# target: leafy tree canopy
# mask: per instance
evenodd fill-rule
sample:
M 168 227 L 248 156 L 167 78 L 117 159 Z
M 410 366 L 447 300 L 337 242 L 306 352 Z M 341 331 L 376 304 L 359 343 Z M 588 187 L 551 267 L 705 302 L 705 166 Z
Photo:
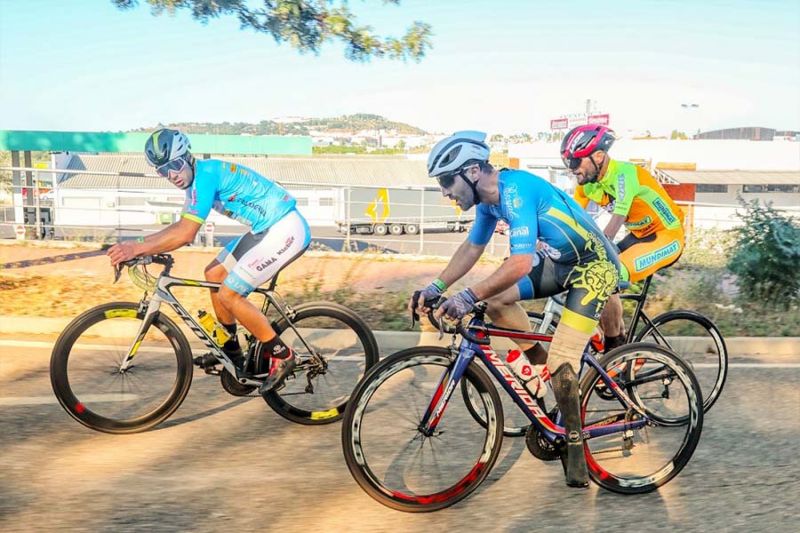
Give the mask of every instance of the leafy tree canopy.
M 359 26 L 346 0 L 262 0 L 260 7 L 255 7 L 259 2 L 244 0 L 146 0 L 154 15 L 173 14 L 178 10 L 189 9 L 195 19 L 205 24 L 211 19 L 229 15 L 237 17 L 242 29 L 248 28 L 271 35 L 279 44 L 285 42 L 301 52 L 318 53 L 322 44 L 327 41 L 338 40 L 346 44 L 345 55 L 351 61 L 367 61 L 374 57 L 420 61 L 431 46 L 431 25 L 416 20 L 401 38 L 375 35 L 370 26 Z M 138 6 L 139 0 L 111 0 L 119 9 L 130 9 Z M 384 4 L 399 4 L 401 0 L 383 0 Z

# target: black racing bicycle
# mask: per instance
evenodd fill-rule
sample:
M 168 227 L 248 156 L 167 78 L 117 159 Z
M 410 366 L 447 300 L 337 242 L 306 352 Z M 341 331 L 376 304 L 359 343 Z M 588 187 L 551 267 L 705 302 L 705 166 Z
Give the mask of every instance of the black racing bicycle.
M 692 369 L 700 384 L 703 392 L 703 407 L 706 412 L 712 407 L 719 397 L 726 381 L 728 368 L 728 354 L 725 342 L 718 328 L 711 319 L 694 311 L 683 309 L 672 310 L 658 315 L 651 319 L 643 310 L 653 275 L 644 280 L 638 293 L 624 293 L 620 295 L 621 299 L 637 303 L 627 325 L 626 343 L 641 342 L 652 342 L 666 347 L 682 356 Z M 532 330 L 539 333 L 553 333 L 559 321 L 563 307 L 563 295 L 548 298 L 543 313 L 528 312 Z M 592 348 L 598 353 L 602 353 L 604 346 L 602 336 L 598 336 L 592 340 Z M 620 283 L 620 289 L 629 288 L 629 283 Z
M 171 292 L 175 287 L 216 288 L 221 284 L 174 277 L 169 274 L 175 260 L 168 253 L 137 258 L 120 264 L 115 273 L 115 283 L 125 265 L 134 283 L 145 291 L 140 302 L 113 302 L 90 309 L 73 320 L 60 335 L 53 349 L 50 366 L 51 383 L 57 399 L 70 416 L 90 429 L 117 434 L 140 432 L 156 426 L 174 413 L 186 397 L 193 378 L 192 350 L 186 337 L 177 324 L 159 309 L 165 302 L 204 343 L 221 365 L 221 369 L 208 369 L 207 373 L 218 374 L 223 388 L 234 396 L 252 395 L 266 378 L 269 362 L 258 356 L 260 344 L 251 334 L 245 334 L 244 361 L 237 366 Z M 312 302 L 291 306 L 276 292 L 277 274 L 267 288 L 256 289 L 253 294 L 263 297 L 261 309 L 283 341 L 294 350 L 299 359 L 296 369 L 281 388 L 264 395 L 265 402 L 282 417 L 301 424 L 326 424 L 340 419 L 355 386 L 366 371 L 379 360 L 378 346 L 370 329 L 356 313 L 345 307 L 331 302 Z M 164 266 L 157 277 L 146 270 L 151 263 Z

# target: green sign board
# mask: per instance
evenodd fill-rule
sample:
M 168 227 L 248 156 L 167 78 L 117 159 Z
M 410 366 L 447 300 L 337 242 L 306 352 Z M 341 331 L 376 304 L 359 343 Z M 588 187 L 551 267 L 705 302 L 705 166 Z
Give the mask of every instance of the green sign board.
M 11 151 L 56 151 L 112 153 L 119 152 L 141 152 L 149 133 L 73 132 L 0 130 L 0 150 Z M 270 155 L 293 155 L 310 156 L 312 152 L 312 142 L 309 136 L 279 136 L 275 135 L 257 136 L 231 135 L 189 134 L 193 153 L 200 154 Z

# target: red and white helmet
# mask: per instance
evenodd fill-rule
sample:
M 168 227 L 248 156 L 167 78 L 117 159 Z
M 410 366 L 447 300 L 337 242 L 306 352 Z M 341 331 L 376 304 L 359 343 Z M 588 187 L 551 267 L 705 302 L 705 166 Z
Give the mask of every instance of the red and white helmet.
M 574 127 L 565 137 L 561 144 L 560 153 L 565 166 L 573 170 L 577 168 L 580 164 L 581 158 L 588 157 L 593 153 L 600 150 L 607 152 L 613 144 L 615 140 L 615 135 L 613 130 L 601 125 L 591 124 Z

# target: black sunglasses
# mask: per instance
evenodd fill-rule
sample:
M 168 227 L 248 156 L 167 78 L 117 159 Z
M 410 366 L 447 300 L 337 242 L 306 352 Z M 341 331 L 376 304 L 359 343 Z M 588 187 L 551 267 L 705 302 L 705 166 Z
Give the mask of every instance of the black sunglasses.
M 581 162 L 581 158 L 562 157 L 562 161 L 566 167 L 572 170 L 576 170 L 580 166 Z
M 437 180 L 440 186 L 445 189 L 449 189 L 454 183 L 456 177 L 461 173 L 459 172 L 455 173 L 441 175 L 436 177 Z

